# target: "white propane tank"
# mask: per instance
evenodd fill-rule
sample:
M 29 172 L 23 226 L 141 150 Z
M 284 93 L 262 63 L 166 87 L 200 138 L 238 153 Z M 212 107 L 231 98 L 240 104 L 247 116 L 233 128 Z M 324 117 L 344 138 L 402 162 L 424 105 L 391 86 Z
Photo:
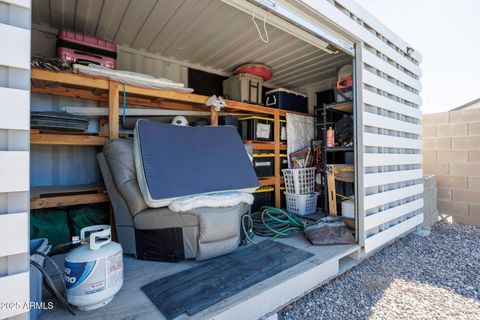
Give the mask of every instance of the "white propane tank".
M 110 226 L 106 225 L 97 225 L 81 229 L 80 234 L 80 241 L 82 245 L 72 250 L 65 258 L 65 280 L 67 297 L 67 301 L 72 305 L 83 311 L 96 309 L 110 302 L 123 285 L 123 251 L 121 245 L 111 241 L 111 233 Z M 89 233 L 88 238 L 86 238 L 86 233 Z

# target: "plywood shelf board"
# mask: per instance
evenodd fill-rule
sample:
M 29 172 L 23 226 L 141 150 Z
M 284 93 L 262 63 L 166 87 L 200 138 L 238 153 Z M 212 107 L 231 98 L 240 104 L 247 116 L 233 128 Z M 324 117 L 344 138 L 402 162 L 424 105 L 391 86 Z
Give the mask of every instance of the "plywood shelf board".
M 109 201 L 108 195 L 106 194 L 103 186 L 95 184 L 89 184 L 87 185 L 54 186 L 49 186 L 35 187 L 31 188 L 30 208 L 33 209 L 47 208 L 85 204 L 100 203 Z
M 89 135 L 87 134 L 74 134 L 52 133 L 39 133 L 33 132 L 31 134 L 30 143 L 33 145 L 58 145 L 85 146 L 102 146 L 108 141 L 107 137 L 101 136 L 98 133 Z
M 108 111 L 108 131 L 102 129 L 104 136 L 107 131 L 110 139 L 119 138 L 119 124 L 118 119 L 120 115 L 119 105 L 123 103 L 123 92 L 126 91 L 126 103 L 130 105 L 185 111 L 200 111 L 210 115 L 213 126 L 218 124 L 218 116 L 229 113 L 258 114 L 268 115 L 274 118 L 274 141 L 268 142 L 247 141 L 257 150 L 273 150 L 275 154 L 275 176 L 258 180 L 261 186 L 275 186 L 275 205 L 280 206 L 280 187 L 283 182 L 280 172 L 280 152 L 287 149 L 286 143 L 280 141 L 280 120 L 286 116 L 286 112 L 311 116 L 303 113 L 294 112 L 234 101 L 226 100 L 227 106 L 219 112 L 206 106 L 205 103 L 209 97 L 192 93 L 184 93 L 171 90 L 162 90 L 138 87 L 130 85 L 125 85 L 103 78 L 96 78 L 69 72 L 55 72 L 36 69 L 31 69 L 32 86 L 31 92 L 99 101 L 100 107 L 105 107 Z M 103 136 L 64 136 L 58 135 L 54 136 L 36 132 L 32 137 L 32 144 L 68 144 L 103 145 L 107 138 Z M 49 203 L 32 203 L 32 207 L 39 206 L 67 205 L 69 203 L 80 204 L 77 202 L 88 201 L 84 195 L 63 196 L 51 198 Z M 105 201 L 109 199 L 104 193 L 93 194 L 96 198 L 89 201 Z M 50 83 L 55 83 L 54 87 Z

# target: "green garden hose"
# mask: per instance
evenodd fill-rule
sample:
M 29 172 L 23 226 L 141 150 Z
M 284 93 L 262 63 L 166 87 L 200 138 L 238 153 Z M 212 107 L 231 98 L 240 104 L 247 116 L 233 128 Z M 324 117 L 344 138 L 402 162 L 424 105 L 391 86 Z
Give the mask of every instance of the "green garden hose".
M 245 221 L 252 227 L 254 234 L 263 237 L 282 238 L 289 237 L 302 232 L 306 228 L 306 223 L 301 220 L 297 217 L 283 210 L 277 208 L 266 206 L 262 206 L 259 211 L 252 213 L 249 215 L 245 215 L 242 220 L 242 227 L 248 241 L 253 243 L 253 241 L 247 232 L 247 229 Z

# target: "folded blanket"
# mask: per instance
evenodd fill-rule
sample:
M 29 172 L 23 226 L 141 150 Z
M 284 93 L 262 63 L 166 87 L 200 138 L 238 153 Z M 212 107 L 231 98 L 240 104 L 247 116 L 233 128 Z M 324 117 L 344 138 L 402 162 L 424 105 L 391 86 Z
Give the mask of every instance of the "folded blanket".
M 216 208 L 223 207 L 229 207 L 237 205 L 241 203 L 245 203 L 251 205 L 254 199 L 253 195 L 248 193 L 234 192 L 218 192 L 220 193 L 203 194 L 183 197 L 172 201 L 169 205 L 169 209 L 174 212 L 183 212 L 190 211 L 197 208 L 204 207 L 212 207 Z

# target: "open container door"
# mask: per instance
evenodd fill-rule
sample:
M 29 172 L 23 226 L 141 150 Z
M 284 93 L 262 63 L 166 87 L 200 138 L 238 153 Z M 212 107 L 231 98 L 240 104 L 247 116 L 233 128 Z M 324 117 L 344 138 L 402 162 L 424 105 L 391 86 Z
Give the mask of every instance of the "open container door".
M 413 230 L 423 222 L 423 188 L 421 125 L 421 70 L 420 65 L 422 56 L 356 3 L 351 0 L 322 1 L 314 0 L 299 0 L 304 6 L 317 14 L 321 18 L 332 22 L 358 39 L 355 46 L 355 66 L 354 70 L 356 119 L 356 181 L 356 206 L 359 228 L 359 243 L 366 253 L 372 252 Z

